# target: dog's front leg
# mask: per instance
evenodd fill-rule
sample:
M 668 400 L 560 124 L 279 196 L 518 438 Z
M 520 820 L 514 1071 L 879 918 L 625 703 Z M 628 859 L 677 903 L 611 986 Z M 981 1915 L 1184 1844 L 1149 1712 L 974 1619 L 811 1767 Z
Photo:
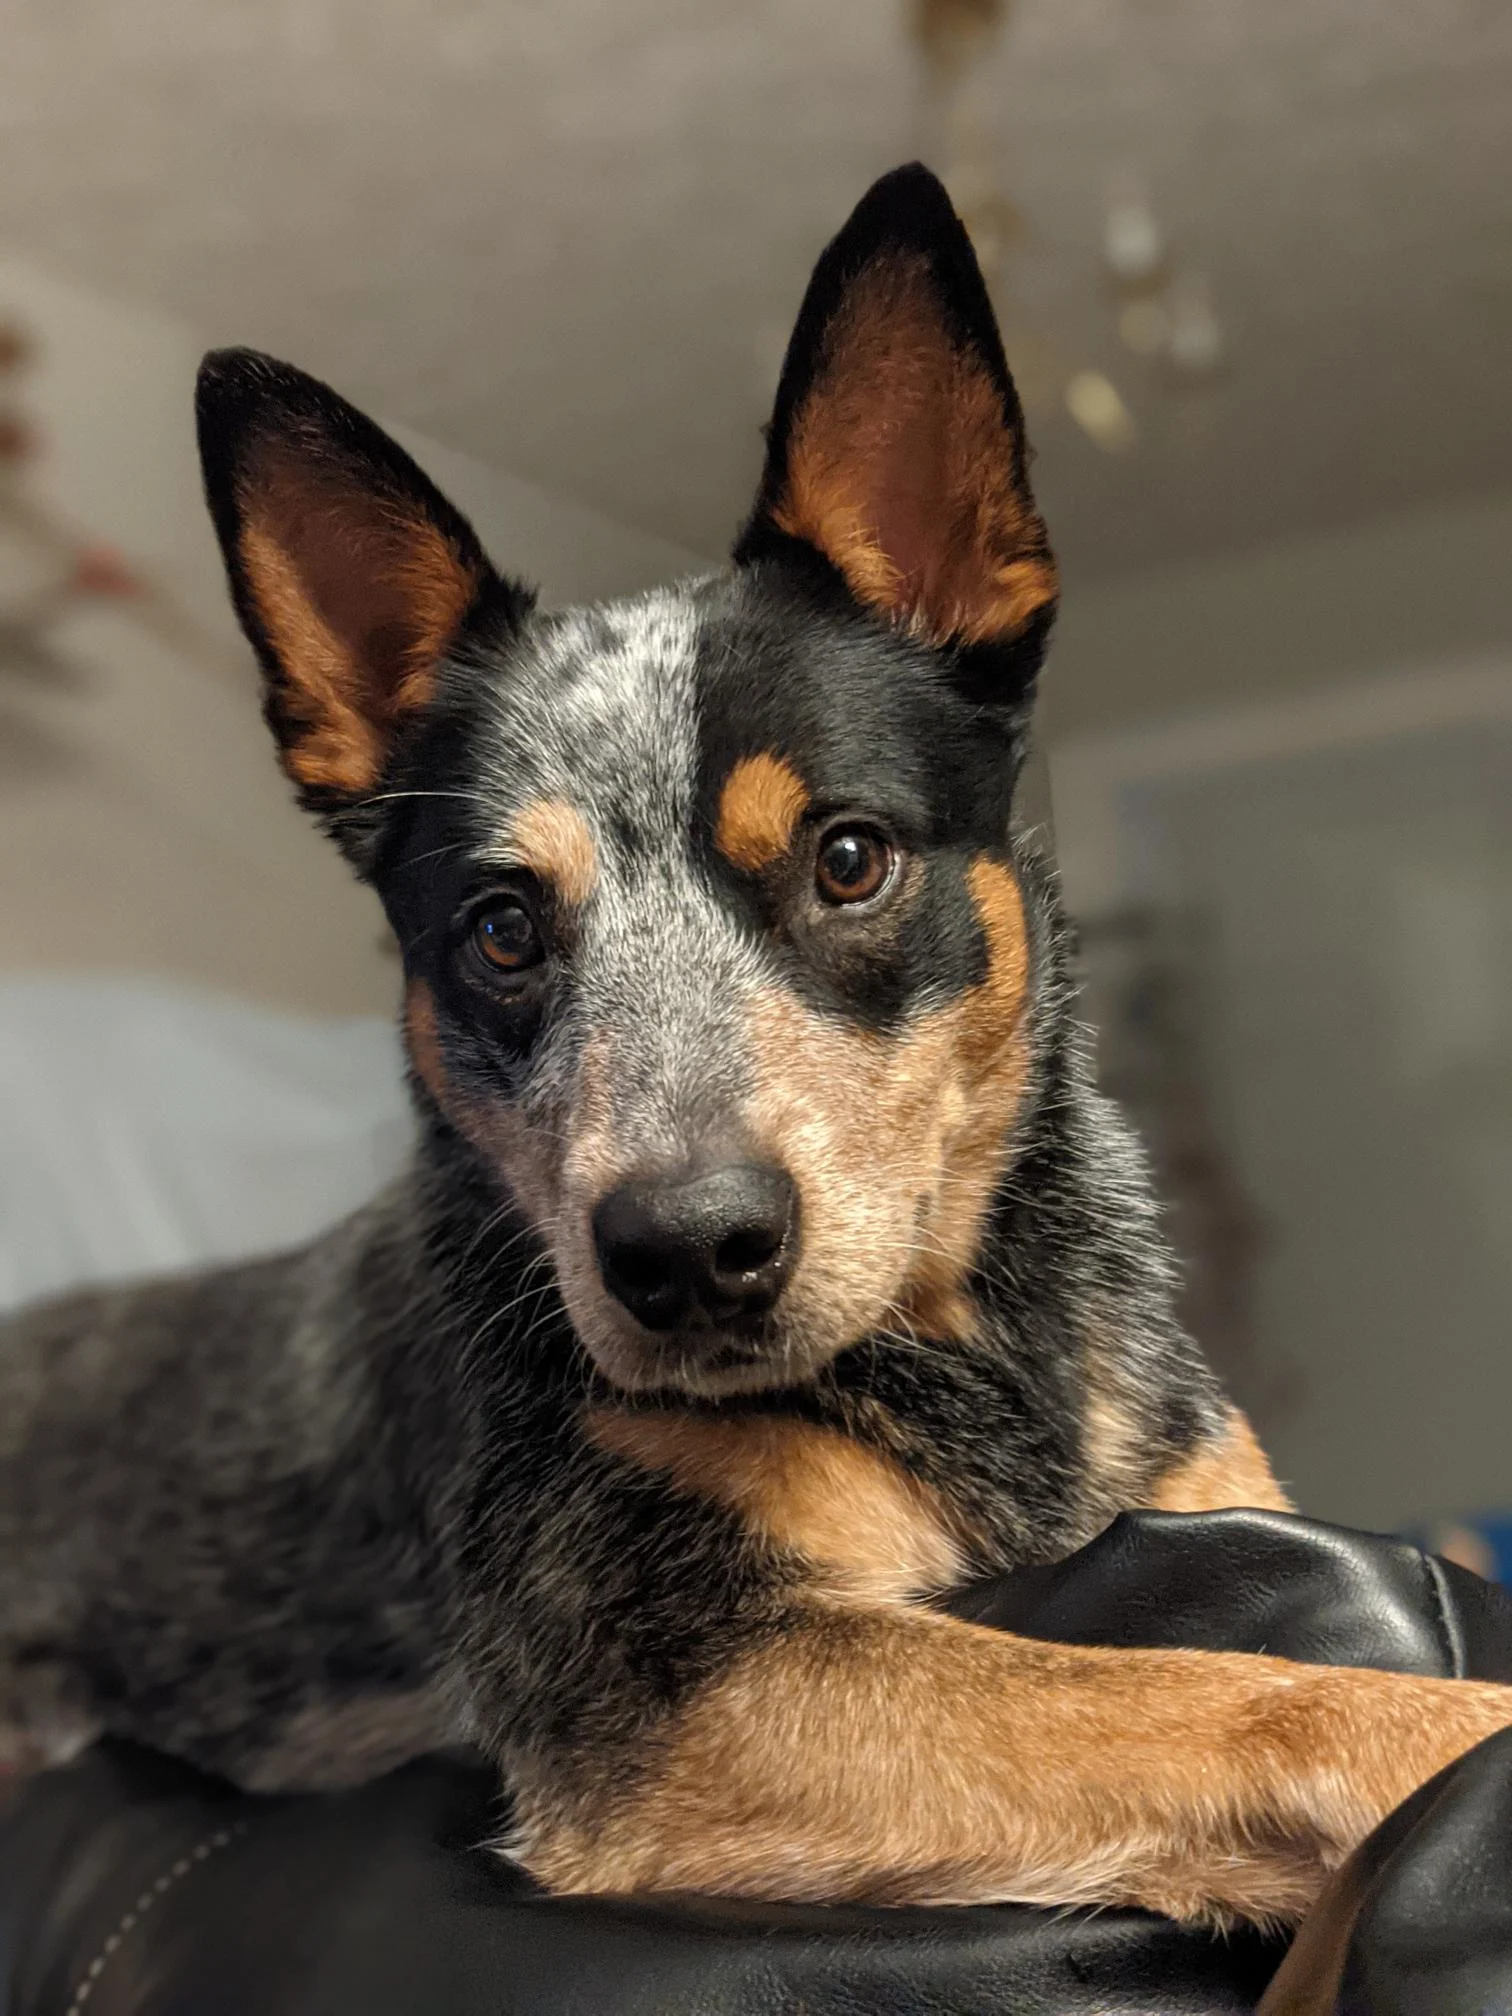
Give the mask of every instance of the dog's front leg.
M 1328 1871 L 1391 1808 L 1451 1759 L 1512 1720 L 1512 1689 L 1213 1653 L 1064 1647 L 1014 1638 L 910 1608 L 859 1608 L 811 1599 L 795 1604 L 781 1629 L 696 1695 L 628 1785 L 619 1764 L 605 1770 L 603 1794 L 563 1798 L 548 1774 L 522 1784 L 519 1815 L 525 1864 L 552 1888 L 573 1891 L 701 1891 L 780 1899 L 1139 1905 L 1191 1920 L 1295 1921 Z

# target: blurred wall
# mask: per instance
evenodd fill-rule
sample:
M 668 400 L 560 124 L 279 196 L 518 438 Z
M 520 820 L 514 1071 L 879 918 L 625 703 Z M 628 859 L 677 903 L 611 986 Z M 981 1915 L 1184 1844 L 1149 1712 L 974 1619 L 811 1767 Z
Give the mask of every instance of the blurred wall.
M 1512 793 L 1512 501 L 1490 499 L 1078 593 L 1072 581 L 1043 711 L 1059 849 L 1071 907 L 1089 917 L 1162 907 L 1199 919 L 1207 954 L 1192 982 L 1203 1005 L 1197 1066 L 1219 1146 L 1254 1214 L 1250 1282 L 1260 1382 L 1279 1398 L 1261 1433 L 1306 1510 L 1364 1526 L 1392 1526 L 1512 1502 L 1505 1425 L 1512 1403 Z
M 1039 732 L 1047 750 L 1075 735 L 1126 728 L 1144 720 L 1259 697 L 1274 698 L 1363 676 L 1423 667 L 1512 645 L 1512 498 L 1494 498 L 1376 522 L 1166 573 L 1150 573 L 1083 587 L 1069 571 L 1057 637 L 1045 685 Z

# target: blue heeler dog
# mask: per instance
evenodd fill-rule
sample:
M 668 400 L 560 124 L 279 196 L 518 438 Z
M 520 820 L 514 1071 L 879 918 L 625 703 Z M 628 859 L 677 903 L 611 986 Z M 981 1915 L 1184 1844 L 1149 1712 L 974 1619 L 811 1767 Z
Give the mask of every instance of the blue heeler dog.
M 930 1601 L 973 1576 L 1066 1555 L 1126 1508 L 1285 1504 L 1253 1437 L 1179 1328 L 1140 1156 L 1091 1083 L 1071 1020 L 1063 929 L 1050 873 L 1010 820 L 1030 703 L 1057 600 L 1057 571 L 1029 487 L 1021 412 L 969 241 L 933 177 L 908 167 L 877 183 L 818 264 L 785 361 L 758 495 L 728 571 L 627 601 L 550 616 L 489 563 L 470 528 L 393 442 L 319 383 L 245 351 L 208 357 L 198 391 L 205 482 L 239 614 L 266 673 L 268 721 L 298 793 L 382 899 L 401 947 L 419 1148 L 408 1174 L 364 1211 L 295 1254 L 144 1288 L 82 1295 L 22 1316 L 0 1336 L 0 1750 L 43 1761 L 104 1728 L 160 1745 L 254 1786 L 338 1782 L 458 1735 L 495 1757 L 512 1799 L 514 1851 L 559 1890 L 708 1890 L 775 1898 L 1135 1903 L 1190 1919 L 1293 1919 L 1360 1835 L 1448 1760 L 1512 1720 L 1512 1690 L 1231 1655 L 1057 1647 L 963 1623 Z

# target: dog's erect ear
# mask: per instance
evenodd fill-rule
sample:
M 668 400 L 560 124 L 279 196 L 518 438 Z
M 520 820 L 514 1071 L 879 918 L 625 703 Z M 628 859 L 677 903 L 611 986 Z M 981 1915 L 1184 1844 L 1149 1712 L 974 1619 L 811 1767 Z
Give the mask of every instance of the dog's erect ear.
M 304 800 L 342 835 L 343 817 L 376 791 L 401 735 L 432 699 L 444 651 L 485 596 L 502 590 L 471 528 L 392 439 L 315 379 L 252 351 L 214 351 L 202 363 L 196 392 L 199 441 L 208 502 L 220 537 L 236 608 L 268 678 L 267 713 L 284 765 Z
M 899 168 L 875 184 L 817 263 L 785 358 L 755 510 L 734 550 L 737 564 L 779 553 L 794 539 L 816 550 L 837 570 L 857 599 L 936 645 L 1005 645 L 1038 663 L 1056 605 L 1058 573 L 1028 483 L 1023 419 L 988 296 L 969 239 L 938 179 L 920 165 Z

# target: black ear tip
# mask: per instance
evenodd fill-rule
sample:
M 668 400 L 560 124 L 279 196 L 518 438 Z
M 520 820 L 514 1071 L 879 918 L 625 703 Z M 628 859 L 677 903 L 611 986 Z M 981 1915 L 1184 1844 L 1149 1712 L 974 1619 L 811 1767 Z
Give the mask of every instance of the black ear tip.
M 923 162 L 914 161 L 889 171 L 872 184 L 852 213 L 851 227 L 871 228 L 881 234 L 928 243 L 963 229 L 944 183 Z
M 195 389 L 195 411 L 202 452 L 208 453 L 215 442 L 225 438 L 265 395 L 272 360 L 246 348 L 225 348 L 209 351 L 200 362 Z
M 313 404 L 314 383 L 293 367 L 246 346 L 208 351 L 202 360 L 196 378 L 195 415 L 200 458 L 207 494 L 218 523 L 231 510 L 238 472 L 259 438 L 288 424 L 291 419 L 308 412 Z
M 867 201 L 884 198 L 889 201 L 928 204 L 937 209 L 943 206 L 954 214 L 949 195 L 942 180 L 923 161 L 913 160 L 886 172 L 873 183 L 862 200 Z
M 274 362 L 267 355 L 247 346 L 227 346 L 211 349 L 205 353 L 200 363 L 200 376 L 202 380 L 214 380 L 226 377 L 234 377 Z
M 313 406 L 324 389 L 298 369 L 257 350 L 243 347 L 229 347 L 210 351 L 203 357 L 197 374 L 195 400 L 200 429 L 232 426 L 252 416 L 258 409 L 275 405 L 289 410 Z
M 203 357 L 197 374 L 196 395 L 199 400 L 220 399 L 251 391 L 279 370 L 275 360 L 249 348 L 228 347 L 210 350 Z

